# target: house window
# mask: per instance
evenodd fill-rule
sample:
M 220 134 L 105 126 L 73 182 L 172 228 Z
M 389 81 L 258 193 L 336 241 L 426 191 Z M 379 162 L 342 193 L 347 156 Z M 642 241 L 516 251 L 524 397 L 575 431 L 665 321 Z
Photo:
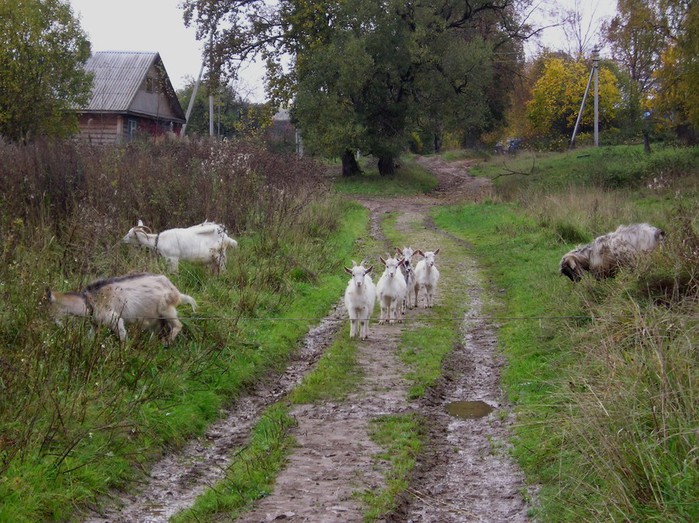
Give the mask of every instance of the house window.
M 155 92 L 155 79 L 151 77 L 146 77 L 146 92 L 151 93 Z
M 135 138 L 138 126 L 137 120 L 133 119 L 129 119 L 128 121 L 127 130 L 129 140 L 131 140 Z

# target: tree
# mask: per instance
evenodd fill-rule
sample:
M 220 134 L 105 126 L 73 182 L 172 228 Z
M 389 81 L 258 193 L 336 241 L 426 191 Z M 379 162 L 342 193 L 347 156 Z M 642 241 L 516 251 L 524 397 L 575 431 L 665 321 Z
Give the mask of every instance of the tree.
M 665 37 L 659 29 L 661 22 L 651 3 L 646 0 L 617 0 L 617 15 L 608 23 L 602 27 L 607 41 L 611 46 L 613 58 L 627 70 L 630 77 L 637 85 L 640 93 L 647 95 L 651 93 L 655 83 L 654 72 L 660 65 L 660 58 L 665 46 Z
M 457 130 L 476 137 L 491 125 L 493 119 L 503 119 L 505 110 L 497 105 L 505 100 L 508 83 L 496 81 L 495 49 L 512 40 L 503 25 L 504 14 L 511 14 L 505 6 L 501 12 L 491 3 L 482 3 L 478 14 L 438 9 L 431 5 L 408 4 L 398 1 L 379 3 L 362 0 L 348 0 L 336 12 L 326 44 L 306 50 L 296 64 L 297 93 L 294 114 L 304 134 L 305 143 L 327 154 L 351 158 L 348 150 L 358 149 L 378 157 L 380 174 L 393 173 L 394 159 L 404 148 L 410 132 L 429 130 L 435 138 L 435 149 L 439 148 L 443 130 Z M 343 172 L 351 172 L 351 168 L 343 162 Z
M 532 90 L 532 98 L 528 104 L 528 116 L 533 128 L 540 136 L 551 137 L 563 134 L 568 135 L 572 133 L 590 73 L 590 65 L 580 60 L 576 61 L 568 60 L 557 56 L 553 56 L 544 60 L 544 72 L 536 82 Z M 612 126 L 621 99 L 616 77 L 610 69 L 601 64 L 599 68 L 599 121 L 602 126 Z M 592 129 L 594 119 L 592 103 L 587 103 L 581 121 L 581 128 Z
M 571 9 L 565 10 L 563 14 L 564 18 L 561 27 L 565 35 L 568 46 L 567 52 L 577 60 L 581 59 L 590 53 L 595 44 L 594 40 L 597 35 L 593 32 L 595 16 L 598 4 L 589 5 L 593 2 L 578 0 L 573 0 L 573 5 Z M 585 4 L 592 9 L 589 17 L 586 17 L 583 7 Z
M 651 104 L 658 116 L 668 121 L 686 141 L 695 142 L 694 131 L 699 124 L 699 65 L 697 58 L 699 54 L 699 4 L 685 0 L 664 0 L 658 3 L 663 12 L 663 25 L 668 43 L 662 54 L 659 68 L 655 73 L 658 84 L 658 91 Z
M 392 173 L 394 156 L 404 147 L 411 126 L 428 121 L 420 116 L 433 116 L 436 107 L 445 121 L 454 113 L 464 115 L 471 106 L 477 113 L 485 97 L 478 84 L 492 90 L 492 51 L 499 43 L 486 41 L 478 32 L 478 23 L 488 14 L 501 25 L 497 36 L 518 37 L 523 27 L 515 22 L 515 6 L 529 0 L 482 0 L 474 2 L 451 0 L 437 4 L 399 1 L 349 0 L 322 2 L 315 0 L 283 0 L 270 7 L 260 1 L 233 0 L 225 3 L 208 0 L 185 0 L 185 22 L 195 23 L 201 39 L 211 39 L 206 51 L 226 75 L 235 74 L 239 62 L 258 52 L 266 59 L 268 67 L 268 91 L 277 102 L 294 99 L 294 114 L 302 130 L 306 146 L 350 160 L 356 148 L 379 157 L 379 170 L 384 174 Z M 284 56 L 291 57 L 290 67 L 284 67 Z M 431 125 L 438 130 L 440 123 L 438 117 Z
M 92 76 L 82 68 L 90 55 L 90 44 L 68 4 L 60 0 L 4 0 L 0 5 L 0 98 L 0 134 L 11 141 L 26 140 L 39 135 L 66 136 L 77 128 L 75 109 L 88 103 L 92 87 Z
M 260 132 L 267 126 L 270 116 L 265 106 L 248 103 L 243 100 L 231 85 L 220 87 L 214 97 L 214 131 L 216 136 L 229 138 L 239 136 L 250 136 Z M 210 131 L 209 122 L 210 109 L 207 89 L 200 88 L 197 93 L 187 125 L 186 131 L 187 135 L 208 136 Z M 194 80 L 190 80 L 186 86 L 177 92 L 182 107 L 188 107 L 194 86 Z
M 655 113 L 655 121 L 666 123 L 684 137 L 692 140 L 693 130 L 699 123 L 699 92 L 696 88 L 699 77 L 699 66 L 696 59 L 699 53 L 699 3 L 689 0 L 618 0 L 618 14 L 605 28 L 606 36 L 612 47 L 616 58 L 636 85 L 640 102 Z

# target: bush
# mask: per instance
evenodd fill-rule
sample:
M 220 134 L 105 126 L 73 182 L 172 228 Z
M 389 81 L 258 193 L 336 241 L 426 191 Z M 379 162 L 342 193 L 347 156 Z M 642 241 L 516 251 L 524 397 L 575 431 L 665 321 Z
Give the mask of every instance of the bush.
M 98 147 L 69 142 L 44 142 L 25 146 L 0 144 L 0 344 L 0 396 L 8 401 L 0 401 L 0 499 L 0 521 L 4 516 L 3 507 L 26 507 L 29 520 L 67 520 L 79 497 L 116 486 L 133 472 L 130 455 L 147 462 L 149 453 L 198 431 L 217 414 L 223 398 L 239 390 L 273 366 L 291 349 L 304 325 L 285 326 L 283 340 L 252 349 L 246 345 L 253 327 L 238 324 L 242 316 L 267 317 L 300 292 L 299 287 L 334 269 L 333 237 L 344 214 L 321 177 L 322 168 L 312 161 L 273 154 L 249 142 L 175 141 Z M 227 270 L 217 278 L 209 278 L 202 267 L 185 263 L 170 278 L 183 292 L 196 295 L 200 304 L 196 319 L 183 314 L 186 327 L 173 345 L 164 351 L 156 339 L 134 335 L 124 345 L 103 329 L 91 340 L 86 334 L 89 323 L 78 318 L 69 319 L 61 329 L 50 322 L 42 297 L 46 288 L 76 290 L 95 279 L 137 271 L 162 272 L 163 262 L 150 251 L 122 244 L 120 240 L 139 217 L 155 230 L 195 224 L 208 219 L 224 223 L 242 247 L 230 258 Z M 15 484 L 31 494 L 14 500 Z

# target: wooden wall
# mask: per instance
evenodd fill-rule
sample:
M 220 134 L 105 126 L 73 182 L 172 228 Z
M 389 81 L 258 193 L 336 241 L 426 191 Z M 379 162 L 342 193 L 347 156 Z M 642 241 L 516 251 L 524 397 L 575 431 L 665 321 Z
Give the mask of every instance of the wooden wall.
M 80 140 L 94 144 L 101 145 L 124 141 L 124 137 L 125 129 L 123 116 L 112 114 L 105 115 L 95 114 L 85 114 L 80 116 L 79 121 L 80 130 L 79 135 Z

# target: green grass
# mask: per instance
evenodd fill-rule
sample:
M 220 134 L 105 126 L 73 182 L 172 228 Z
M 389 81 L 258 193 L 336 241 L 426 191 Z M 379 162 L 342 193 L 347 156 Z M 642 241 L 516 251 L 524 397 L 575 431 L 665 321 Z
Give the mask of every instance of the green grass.
M 670 185 L 697 173 L 699 168 L 699 148 L 678 148 L 657 146 L 651 155 L 645 154 L 641 145 L 620 146 L 576 149 L 562 153 L 521 152 L 515 156 L 494 157 L 488 162 L 478 164 L 471 169 L 474 175 L 494 178 L 501 191 L 508 194 L 513 192 L 517 186 L 529 193 L 539 191 L 552 192 L 571 186 L 595 186 L 607 189 L 623 188 L 637 190 L 645 184 L 656 182 Z M 694 178 L 689 179 L 696 189 Z
M 301 266 L 308 270 L 281 277 L 280 265 L 270 262 L 254 264 L 247 258 L 253 249 L 250 238 L 240 238 L 241 250 L 231 257 L 228 270 L 218 278 L 210 278 L 198 267 L 184 263 L 172 281 L 184 292 L 195 295 L 201 306 L 195 315 L 182 309 L 181 316 L 186 328 L 173 345 L 164 350 L 157 340 L 135 337 L 123 345 L 104 329 L 91 341 L 81 320 L 70 321 L 63 330 L 44 319 L 29 322 L 0 310 L 4 322 L 2 336 L 34 337 L 43 355 L 24 383 L 4 381 L 3 387 L 26 388 L 31 395 L 13 405 L 29 422 L 3 424 L 0 452 L 7 466 L 0 481 L 0 522 L 67 520 L 75 509 L 114 488 L 125 488 L 166 448 L 178 447 L 191 437 L 200 435 L 227 402 L 272 370 L 282 368 L 301 338 L 318 318 L 325 316 L 344 288 L 347 280 L 341 268 L 352 255 L 356 239 L 366 229 L 367 213 L 362 207 L 344 205 L 333 209 L 342 213 L 341 224 L 324 239 L 322 256 Z M 294 250 L 278 244 L 274 250 L 282 265 L 304 252 L 304 241 L 295 241 Z M 38 306 L 30 303 L 32 309 L 26 312 L 30 317 L 41 318 Z M 5 362 L 8 366 L 22 363 L 6 353 Z M 45 265 L 33 269 L 49 274 L 50 256 Z M 23 453 L 13 455 L 14 443 L 22 443 Z M 22 292 L 41 295 L 41 279 L 36 289 Z M 159 262 L 146 259 L 147 265 Z
M 518 405 L 513 452 L 532 482 L 541 485 L 536 516 L 543 521 L 696 521 L 699 511 L 696 495 L 699 477 L 692 455 L 698 444 L 696 432 L 687 429 L 699 421 L 696 404 L 697 360 L 688 349 L 699 337 L 696 315 L 696 284 L 679 287 L 677 281 L 693 281 L 682 276 L 682 265 L 695 263 L 678 244 L 692 243 L 691 218 L 685 216 L 685 233 L 676 220 L 670 235 L 676 239 L 636 273 L 624 273 L 613 280 L 598 282 L 588 278 L 576 286 L 558 274 L 558 262 L 578 233 L 589 234 L 590 216 L 573 199 L 566 199 L 561 212 L 585 217 L 576 231 L 564 232 L 554 211 L 545 219 L 530 210 L 557 207 L 560 193 L 552 192 L 529 196 L 527 204 L 499 203 L 442 208 L 434 211 L 436 225 L 470 242 L 483 269 L 501 298 L 489 306 L 489 313 L 499 317 L 498 341 L 508 361 L 502 380 L 510 400 Z M 631 193 L 597 196 L 624 202 L 616 211 L 638 213 L 652 207 L 658 216 L 672 217 L 677 200 L 667 201 L 664 194 Z M 662 281 L 689 297 L 676 296 L 671 307 L 657 307 L 654 300 Z M 692 173 L 684 174 L 690 192 L 695 182 Z M 683 325 L 680 338 L 672 331 L 677 324 Z M 606 220 L 613 224 L 614 213 L 610 206 Z M 557 177 L 567 162 L 559 158 Z M 643 194 L 642 201 L 632 199 L 632 195 Z
M 408 367 L 407 379 L 410 383 L 408 394 L 409 399 L 416 399 L 422 397 L 427 389 L 435 383 L 442 373 L 442 364 L 445 357 L 459 343 L 460 327 L 463 316 L 469 305 L 465 273 L 471 269 L 461 262 L 444 263 L 443 259 L 460 260 L 463 248 L 446 237 L 442 237 L 437 240 L 438 244 L 433 245 L 432 234 L 426 233 L 421 223 L 408 224 L 410 231 L 400 231 L 397 227 L 395 214 L 385 215 L 382 224 L 385 235 L 392 244 L 398 246 L 408 245 L 427 250 L 441 249 L 436 261 L 440 271 L 440 297 L 433 308 L 423 313 L 416 322 L 403 332 L 398 356 Z
M 363 164 L 364 173 L 356 176 L 337 178 L 334 182 L 334 188 L 338 193 L 350 195 L 383 196 L 387 197 L 394 196 L 404 196 L 427 193 L 438 187 L 436 178 L 417 165 L 413 157 L 404 156 L 399 159 L 400 164 L 394 175 L 386 176 L 379 175 L 377 168 L 365 160 Z
M 368 522 L 380 520 L 384 516 L 396 508 L 397 501 L 409 486 L 410 474 L 425 443 L 424 427 L 426 422 L 413 414 L 385 416 L 372 420 L 370 435 L 373 441 L 385 450 L 374 458 L 387 464 L 386 487 L 378 491 L 366 491 L 360 495 L 366 507 L 364 513 L 364 521 Z
M 197 498 L 196 505 L 175 515 L 171 520 L 176 523 L 210 521 L 212 514 L 225 514 L 226 520 L 231 520 L 239 516 L 257 500 L 263 498 L 272 492 L 276 475 L 283 467 L 287 456 L 296 441 L 287 433 L 294 425 L 294 420 L 289 414 L 287 406 L 279 402 L 266 409 L 253 430 L 249 442 L 243 447 L 234 451 L 235 459 L 227 468 L 224 480 L 218 483 L 214 489 L 210 489 Z
M 271 492 L 276 475 L 281 469 L 286 457 L 293 447 L 286 430 L 290 424 L 280 424 L 284 430 L 266 431 L 262 452 L 270 451 L 270 456 L 259 456 L 253 444 L 253 450 L 235 450 L 227 476 L 197 499 L 191 508 L 178 515 L 176 521 L 207 521 L 233 517 L 250 509 L 255 501 Z M 348 325 L 343 329 L 312 371 L 305 376 L 301 384 L 291 391 L 287 398 L 274 408 L 283 410 L 284 416 L 288 418 L 288 405 L 329 400 L 343 400 L 350 391 L 355 390 L 362 378 L 361 370 L 357 365 L 357 341 L 348 338 Z M 282 335 L 290 349 L 295 348 L 301 335 L 307 332 L 310 322 L 325 315 L 331 303 L 335 302 L 347 283 L 344 271 L 339 270 L 331 277 L 332 285 L 318 288 L 318 284 L 305 289 L 307 293 L 301 299 L 268 324 L 257 321 L 249 323 L 256 328 L 254 339 L 259 343 L 274 343 L 275 335 Z M 343 258 L 337 262 L 342 266 L 351 256 L 350 250 L 355 248 L 353 240 L 359 237 L 367 228 L 367 212 L 361 207 L 353 206 L 347 217 L 346 225 L 336 239 L 338 252 Z M 283 319 L 306 318 L 300 322 L 284 322 Z M 320 300 L 318 292 L 321 288 L 326 292 Z M 300 326 L 302 330 L 297 336 L 295 330 Z
M 357 364 L 358 340 L 349 340 L 349 330 L 346 325 L 325 353 L 311 373 L 305 376 L 301 384 L 294 389 L 289 396 L 290 401 L 295 404 L 313 403 L 321 401 L 341 401 L 346 398 L 348 393 L 357 389 L 361 382 L 363 375 L 360 368 Z
M 408 368 L 405 377 L 409 383 L 407 394 L 409 400 L 421 399 L 429 387 L 434 386 L 442 374 L 444 360 L 453 349 L 458 346 L 463 315 L 469 305 L 466 289 L 465 272 L 470 269 L 459 261 L 462 247 L 445 237 L 440 238 L 437 245 L 433 245 L 432 234 L 427 234 L 423 224 L 419 222 L 397 225 L 395 213 L 383 216 L 382 228 L 389 245 L 398 246 L 408 245 L 427 250 L 441 249 L 437 261 L 440 271 L 440 296 L 437 304 L 430 310 L 421 309 L 421 314 L 403 331 L 397 355 Z M 411 473 L 424 442 L 426 420 L 408 414 L 383 417 L 373 421 L 372 437 L 384 450 L 376 459 L 385 463 L 385 487 L 371 492 L 365 492 L 362 496 L 365 506 L 364 521 L 377 521 L 389 514 L 409 486 Z M 441 258 L 448 259 L 457 261 L 446 264 Z

